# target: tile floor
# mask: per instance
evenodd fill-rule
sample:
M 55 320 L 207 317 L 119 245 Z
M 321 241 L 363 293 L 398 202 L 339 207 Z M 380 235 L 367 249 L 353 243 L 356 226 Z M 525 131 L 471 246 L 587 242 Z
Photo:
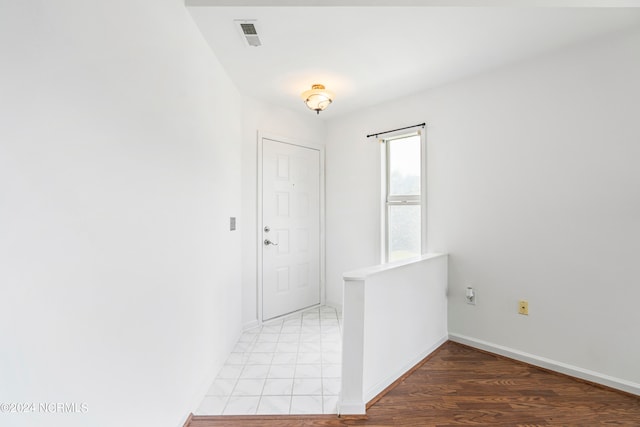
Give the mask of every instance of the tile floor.
M 336 412 L 341 379 L 341 342 L 342 314 L 334 308 L 324 306 L 297 313 L 273 321 L 265 322 L 262 326 L 244 332 L 208 392 L 195 414 L 199 415 L 331 414 Z

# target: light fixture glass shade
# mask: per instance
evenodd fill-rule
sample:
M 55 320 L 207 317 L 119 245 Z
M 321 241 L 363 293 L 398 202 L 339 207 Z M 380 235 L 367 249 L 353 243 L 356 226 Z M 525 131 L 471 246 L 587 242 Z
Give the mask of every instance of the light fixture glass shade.
M 319 112 L 327 108 L 332 102 L 335 97 L 331 91 L 326 90 L 324 85 L 320 84 L 314 84 L 311 89 L 306 91 L 301 94 L 302 98 L 309 109 L 316 111 L 319 115 Z

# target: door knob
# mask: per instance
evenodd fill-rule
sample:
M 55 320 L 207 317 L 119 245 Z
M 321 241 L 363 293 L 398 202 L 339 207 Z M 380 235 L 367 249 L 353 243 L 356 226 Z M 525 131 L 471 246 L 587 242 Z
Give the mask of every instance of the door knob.
M 264 228 L 264 232 L 268 232 L 267 233 L 271 230 L 269 226 L 265 226 Z
M 275 243 L 269 240 L 270 239 L 265 239 L 264 241 L 264 245 L 267 246 L 271 245 L 278 246 L 278 243 Z

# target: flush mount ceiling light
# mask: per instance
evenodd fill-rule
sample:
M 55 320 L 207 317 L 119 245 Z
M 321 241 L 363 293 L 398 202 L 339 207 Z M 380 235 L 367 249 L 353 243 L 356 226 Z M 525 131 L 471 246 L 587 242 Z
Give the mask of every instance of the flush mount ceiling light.
M 326 90 L 324 85 L 320 84 L 314 84 L 311 89 L 306 91 L 301 94 L 301 96 L 308 108 L 315 111 L 319 114 L 319 112 L 327 108 L 332 102 L 335 97 L 331 91 Z

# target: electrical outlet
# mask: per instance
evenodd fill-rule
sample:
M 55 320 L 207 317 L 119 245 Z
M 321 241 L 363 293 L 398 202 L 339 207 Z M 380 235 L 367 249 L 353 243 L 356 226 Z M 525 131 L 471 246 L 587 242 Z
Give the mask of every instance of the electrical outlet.
M 522 300 L 520 300 L 518 304 L 518 313 L 522 315 L 528 315 L 528 301 Z

